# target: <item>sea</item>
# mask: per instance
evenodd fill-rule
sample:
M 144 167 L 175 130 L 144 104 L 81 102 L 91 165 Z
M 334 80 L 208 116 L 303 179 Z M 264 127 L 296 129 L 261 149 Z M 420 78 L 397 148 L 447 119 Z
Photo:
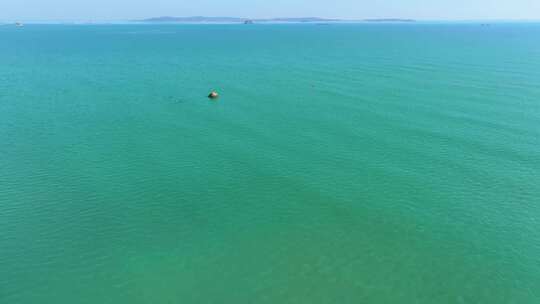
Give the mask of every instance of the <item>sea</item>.
M 0 26 L 0 303 L 13 304 L 305 303 L 540 304 L 540 23 L 419 23 L 399 24 L 161 24 L 70 25 L 36 24 Z M 216 100 L 206 98 L 214 90 L 221 95 Z

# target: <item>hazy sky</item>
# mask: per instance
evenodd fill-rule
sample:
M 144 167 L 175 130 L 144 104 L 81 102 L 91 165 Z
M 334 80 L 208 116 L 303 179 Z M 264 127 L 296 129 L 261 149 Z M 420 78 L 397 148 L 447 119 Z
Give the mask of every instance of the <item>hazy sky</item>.
M 311 16 L 355 19 L 366 18 L 382 18 L 386 17 L 424 19 L 466 19 L 540 19 L 540 0 L 189 0 L 27 0 L 0 0 L 0 20 L 93 20 L 97 21 L 134 19 L 158 16 L 190 16 L 194 15 L 248 17 L 300 17 Z

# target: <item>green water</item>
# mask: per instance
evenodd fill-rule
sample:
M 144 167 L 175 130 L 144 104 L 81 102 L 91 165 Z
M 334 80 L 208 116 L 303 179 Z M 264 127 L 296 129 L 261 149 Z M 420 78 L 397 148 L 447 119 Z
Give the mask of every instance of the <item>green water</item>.
M 131 303 L 475 303 L 540 303 L 540 24 L 497 24 L 487 27 L 471 24 L 421 24 L 413 25 L 166 25 L 62 26 L 56 25 L 0 26 L 0 303 L 25 303 Z M 214 88 L 222 94 L 218 101 L 209 101 L 205 96 Z

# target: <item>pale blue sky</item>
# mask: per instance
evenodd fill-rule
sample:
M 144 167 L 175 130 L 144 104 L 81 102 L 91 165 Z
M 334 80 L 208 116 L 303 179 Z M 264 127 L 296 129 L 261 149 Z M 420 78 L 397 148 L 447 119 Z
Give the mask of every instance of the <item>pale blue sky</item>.
M 303 17 L 307 16 L 330 17 L 352 19 L 393 17 L 435 20 L 506 19 L 540 19 L 540 0 L 190 0 L 31 0 L 0 0 L 0 20 L 93 20 L 97 21 L 133 19 L 160 16 L 190 16 L 194 15 L 248 17 L 256 18 L 263 17 Z

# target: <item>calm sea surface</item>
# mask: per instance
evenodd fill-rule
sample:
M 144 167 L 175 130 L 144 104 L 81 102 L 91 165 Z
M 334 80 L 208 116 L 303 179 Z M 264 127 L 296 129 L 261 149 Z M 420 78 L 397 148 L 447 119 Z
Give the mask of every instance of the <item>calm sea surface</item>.
M 54 25 L 0 26 L 0 302 L 8 304 L 269 303 L 439 303 L 540 304 L 540 24 L 449 24 L 365 25 Z M 205 97 L 214 88 L 223 96 L 215 102 Z

